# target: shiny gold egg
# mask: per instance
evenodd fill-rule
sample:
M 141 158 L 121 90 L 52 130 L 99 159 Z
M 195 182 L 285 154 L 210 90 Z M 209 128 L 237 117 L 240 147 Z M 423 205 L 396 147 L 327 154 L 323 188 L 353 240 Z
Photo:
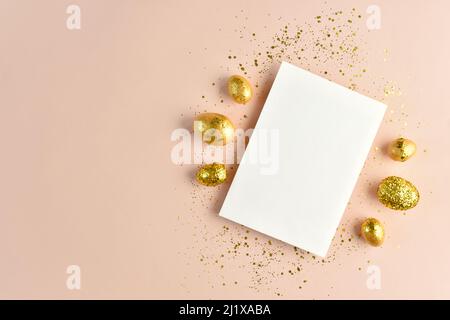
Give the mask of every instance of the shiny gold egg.
M 361 228 L 361 234 L 364 239 L 371 245 L 374 246 L 378 246 L 382 245 L 384 241 L 385 233 L 384 227 L 380 221 L 374 218 L 368 218 L 362 223 Z
M 203 141 L 209 144 L 218 145 L 224 145 L 233 140 L 234 132 L 234 126 L 230 120 L 226 116 L 216 113 L 202 113 L 195 118 L 194 123 L 194 132 L 198 132 L 202 134 Z
M 245 78 L 238 75 L 234 75 L 229 78 L 228 83 L 228 91 L 231 96 L 234 100 L 236 102 L 240 104 L 246 104 L 252 98 L 253 92 L 252 87 L 249 81 Z
M 224 164 L 216 163 L 211 163 L 213 164 L 208 164 L 201 166 L 196 175 L 196 178 L 199 183 L 208 186 L 216 186 L 226 181 L 227 175 L 226 169 Z
M 407 160 L 413 156 L 415 154 L 416 150 L 416 144 L 411 140 L 404 138 L 399 138 L 390 143 L 389 148 L 389 154 L 392 159 L 397 161 L 401 161 L 403 162 Z
M 415 186 L 410 182 L 400 177 L 393 176 L 389 176 L 381 181 L 378 187 L 377 196 L 380 202 L 387 207 L 396 210 L 407 210 L 412 208 L 416 206 L 420 198 L 419 192 Z

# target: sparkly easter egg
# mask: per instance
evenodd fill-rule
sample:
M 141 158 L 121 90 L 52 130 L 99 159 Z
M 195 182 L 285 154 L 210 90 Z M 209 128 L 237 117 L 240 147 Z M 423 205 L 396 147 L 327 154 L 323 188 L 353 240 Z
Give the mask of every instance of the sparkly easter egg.
M 419 200 L 420 196 L 418 191 L 416 187 L 410 182 L 400 177 L 393 176 L 389 176 L 381 181 L 378 187 L 377 196 L 380 202 L 387 207 L 396 210 L 407 210 L 412 208 L 416 206 Z
M 213 164 L 208 164 L 201 166 L 196 175 L 196 178 L 199 183 L 208 186 L 216 186 L 226 181 L 227 175 L 226 169 L 224 164 L 216 163 L 211 163 Z
M 218 145 L 224 145 L 233 140 L 234 132 L 234 126 L 230 120 L 226 116 L 216 113 L 202 113 L 195 118 L 194 123 L 194 132 L 198 132 L 202 134 L 203 141 L 209 144 Z
M 362 223 L 361 228 L 361 234 L 362 236 L 370 245 L 375 246 L 380 246 L 384 242 L 385 232 L 384 228 L 381 222 L 374 218 L 368 218 Z
M 416 150 L 416 144 L 411 140 L 403 138 L 400 138 L 395 140 L 390 143 L 388 151 L 390 156 L 393 160 L 400 161 L 404 162 L 410 158 L 415 154 Z
M 243 77 L 238 75 L 234 75 L 229 78 L 228 83 L 228 91 L 231 96 L 234 100 L 236 102 L 240 104 L 245 104 L 252 98 L 253 92 L 252 87 L 249 81 Z

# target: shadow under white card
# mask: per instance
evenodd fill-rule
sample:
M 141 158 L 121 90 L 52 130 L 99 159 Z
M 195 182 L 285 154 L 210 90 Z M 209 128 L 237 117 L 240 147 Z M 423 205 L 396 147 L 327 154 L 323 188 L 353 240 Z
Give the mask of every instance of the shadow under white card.
M 220 211 L 221 216 L 285 242 L 323 257 L 327 252 L 381 122 L 386 108 L 383 104 L 283 61 L 280 67 L 239 167 Z M 257 155 L 273 152 L 270 158 L 262 159 Z M 261 139 L 266 133 L 269 139 Z

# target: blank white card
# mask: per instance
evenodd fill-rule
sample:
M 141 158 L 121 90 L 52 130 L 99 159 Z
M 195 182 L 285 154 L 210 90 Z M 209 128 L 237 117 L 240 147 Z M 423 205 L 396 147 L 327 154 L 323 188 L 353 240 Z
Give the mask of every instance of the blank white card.
M 236 174 L 220 211 L 221 216 L 322 257 L 326 256 L 329 247 L 350 197 L 385 112 L 386 105 L 283 61 L 281 65 Z

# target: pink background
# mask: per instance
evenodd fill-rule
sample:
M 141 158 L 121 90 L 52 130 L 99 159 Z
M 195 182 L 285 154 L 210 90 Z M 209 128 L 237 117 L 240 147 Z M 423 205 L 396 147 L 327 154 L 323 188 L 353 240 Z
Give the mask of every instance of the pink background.
M 450 48 L 449 1 L 376 1 L 381 11 L 381 29 L 368 31 L 366 9 L 373 1 L 91 1 L 27 1 L 5 0 L 0 2 L 0 234 L 0 298 L 284 298 L 293 299 L 362 298 L 450 298 L 449 206 L 450 162 L 450 91 L 448 87 Z M 328 255 L 324 260 L 220 218 L 217 214 L 229 184 L 216 188 L 198 187 L 193 178 L 197 165 L 178 166 L 171 162 L 170 153 L 175 143 L 169 137 L 175 128 L 190 128 L 194 114 L 205 111 L 227 114 L 237 127 L 250 128 L 254 125 L 281 58 L 347 86 L 390 105 Z M 420 205 L 404 214 L 384 208 L 373 194 L 379 179 L 395 174 L 414 182 L 421 192 Z M 255 97 L 247 106 L 233 104 L 223 89 L 227 76 L 242 72 L 239 62 L 256 88 Z M 380 249 L 368 246 L 358 236 L 359 221 L 371 215 L 384 222 L 388 238 Z M 402 134 L 418 144 L 417 155 L 406 163 L 393 162 L 385 154 L 386 144 Z M 288 34 L 302 27 L 306 37 L 272 60 L 266 54 L 287 25 Z M 81 30 L 66 29 L 66 7 L 73 3 L 81 6 Z M 81 290 L 68 290 L 66 269 L 70 264 L 81 267 Z M 381 289 L 372 291 L 366 284 L 368 266 L 379 266 Z M 329 58 L 331 48 L 320 50 L 316 37 L 323 45 L 343 43 L 345 53 Z M 342 35 L 327 37 L 332 25 L 342 29 Z M 253 61 L 261 53 L 257 67 Z

